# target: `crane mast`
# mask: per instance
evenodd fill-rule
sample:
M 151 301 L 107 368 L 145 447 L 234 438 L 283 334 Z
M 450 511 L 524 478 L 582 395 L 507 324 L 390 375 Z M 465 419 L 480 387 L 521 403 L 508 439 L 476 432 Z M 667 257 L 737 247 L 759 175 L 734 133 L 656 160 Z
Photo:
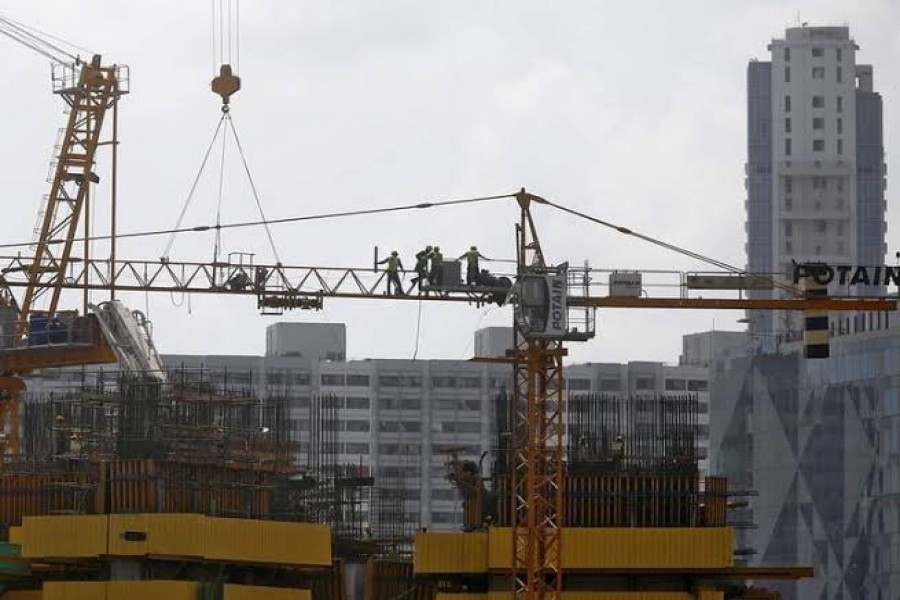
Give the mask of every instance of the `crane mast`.
M 561 599 L 563 579 L 561 556 L 563 513 L 563 391 L 564 385 L 562 360 L 566 353 L 560 339 L 543 339 L 532 336 L 521 315 L 517 313 L 514 326 L 512 418 L 512 456 L 510 461 L 513 559 L 511 578 L 512 598 L 545 599 Z M 541 278 L 550 271 L 544 257 L 530 209 L 531 201 L 540 199 L 521 190 L 516 198 L 520 207 L 520 218 L 517 228 L 517 285 L 525 285 L 527 275 Z M 527 291 L 520 289 L 517 311 L 522 310 Z
M 91 184 L 99 181 L 95 168 L 95 158 L 105 117 L 124 91 L 120 86 L 120 66 L 101 66 L 101 57 L 95 54 L 89 63 L 54 64 L 53 77 L 54 92 L 62 97 L 69 107 L 69 119 L 62 136 L 50 190 L 45 203 L 40 231 L 31 263 L 27 271 L 27 285 L 20 306 L 20 313 L 16 328 L 16 336 L 19 340 L 27 334 L 30 318 L 40 311 L 50 320 L 57 312 L 66 271 L 71 261 L 79 224 L 86 209 Z M 85 259 L 89 258 L 89 241 L 84 239 Z M 37 303 L 46 299 L 46 309 L 37 309 Z

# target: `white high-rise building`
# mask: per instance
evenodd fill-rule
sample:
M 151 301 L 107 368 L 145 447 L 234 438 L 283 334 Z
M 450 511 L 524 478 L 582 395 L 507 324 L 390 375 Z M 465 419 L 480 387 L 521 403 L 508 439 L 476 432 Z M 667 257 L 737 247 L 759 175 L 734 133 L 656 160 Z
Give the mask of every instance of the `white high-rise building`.
M 751 61 L 748 71 L 747 253 L 750 272 L 791 274 L 793 262 L 824 262 L 841 265 L 882 265 L 886 251 L 885 238 L 884 153 L 882 135 L 882 107 L 880 95 L 874 91 L 872 66 L 856 64 L 857 46 L 846 27 L 801 27 L 788 28 L 784 39 L 774 39 L 769 46 L 771 62 Z M 751 330 L 767 336 L 801 329 L 785 314 L 760 311 L 750 314 Z M 835 283 L 837 293 L 875 293 L 880 288 L 842 287 Z M 777 337 L 766 345 L 773 346 Z

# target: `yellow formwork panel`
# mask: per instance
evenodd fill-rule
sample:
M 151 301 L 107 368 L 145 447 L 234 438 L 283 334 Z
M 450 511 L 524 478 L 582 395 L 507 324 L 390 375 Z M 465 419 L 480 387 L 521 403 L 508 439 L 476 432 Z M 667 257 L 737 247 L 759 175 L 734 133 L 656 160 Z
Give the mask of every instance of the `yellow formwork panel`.
M 14 591 L 7 591 L 2 597 L 3 600 L 43 600 L 43 592 L 40 590 L 16 590 Z
M 436 532 L 434 533 L 416 533 L 414 540 L 414 573 L 482 573 L 488 570 L 488 533 L 444 533 Z
M 141 556 L 150 555 L 192 557 L 202 557 L 204 552 L 201 523 L 205 517 L 197 514 L 150 514 L 115 514 L 109 516 L 108 541 L 108 554 L 114 556 Z
M 43 587 L 42 600 L 107 600 L 107 582 L 44 582 Z
M 277 588 L 245 585 L 225 584 L 224 589 L 223 600 L 311 600 L 311 590 L 287 588 Z
M 29 558 L 76 558 L 93 557 L 106 554 L 107 532 L 107 517 L 103 515 L 77 515 L 73 516 L 42 516 L 24 517 L 21 531 L 17 535 L 20 539 L 22 557 Z
M 223 518 L 206 518 L 203 524 L 204 541 L 206 549 L 204 555 L 208 560 L 314 566 L 328 566 L 332 565 L 330 528 L 326 525 Z
M 187 581 L 146 580 L 144 581 L 113 581 L 107 582 L 106 600 L 196 600 L 199 596 L 200 583 Z
M 9 528 L 8 540 L 10 543 L 19 544 L 21 545 L 23 537 L 22 527 L 18 526 L 13 526 Z
M 661 569 L 668 568 L 723 568 L 733 566 L 734 535 L 732 528 L 565 528 L 562 537 L 562 560 L 564 569 L 621 568 Z M 493 528 L 489 534 L 489 569 L 509 569 L 512 562 L 511 530 L 507 528 Z
M 470 593 L 437 593 L 435 596 L 435 600 L 488 600 L 489 596 L 487 593 L 476 594 Z M 509 598 L 510 594 L 508 592 L 504 594 L 506 598 Z
M 21 529 L 15 535 L 22 548 L 22 556 L 30 558 L 75 558 L 99 556 L 168 556 L 221 561 L 306 566 L 331 566 L 331 535 L 329 526 L 315 524 L 209 517 L 193 514 L 151 514 L 25 517 Z
M 572 591 L 570 592 L 563 592 L 561 600 L 696 600 L 695 596 L 684 592 L 608 592 Z M 493 591 L 482 597 L 486 600 L 507 600 L 510 596 L 510 592 Z

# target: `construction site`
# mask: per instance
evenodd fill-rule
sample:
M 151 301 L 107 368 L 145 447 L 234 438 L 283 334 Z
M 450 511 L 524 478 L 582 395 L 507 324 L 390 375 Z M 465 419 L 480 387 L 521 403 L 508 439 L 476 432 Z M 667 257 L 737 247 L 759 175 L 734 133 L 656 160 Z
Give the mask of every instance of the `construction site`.
M 568 346 L 593 339 L 597 308 L 723 309 L 798 312 L 807 323 L 807 361 L 827 354 L 828 311 L 891 311 L 897 302 L 884 297 L 828 297 L 811 264 L 798 288 L 761 275 L 723 269 L 702 278 L 673 274 L 678 286 L 616 283 L 616 273 L 548 261 L 535 212 L 555 209 L 578 219 L 598 220 L 522 189 L 503 195 L 392 208 L 399 211 L 500 199 L 514 207 L 515 265 L 496 274 L 443 257 L 417 269 L 420 293 L 400 285 L 391 257 L 358 269 L 256 263 L 246 254 L 190 262 L 117 256 L 115 204 L 101 252 L 88 223 L 100 147 L 116 155 L 118 106 L 128 92 L 128 69 L 96 55 L 87 59 L 61 52 L 56 41 L 21 23 L 0 16 L 0 33 L 54 60 L 53 88 L 67 108 L 39 230 L 28 251 L 2 258 L 0 285 L 0 539 L 0 600 L 124 599 L 471 600 L 506 597 L 533 600 L 775 600 L 765 582 L 812 577 L 810 566 L 746 567 L 745 558 L 753 549 L 738 547 L 734 529 L 753 526 L 732 516 L 752 498 L 753 490 L 732 488 L 724 477 L 700 476 L 697 440 L 699 401 L 689 390 L 630 397 L 565 389 L 564 364 Z M 454 486 L 464 519 L 458 531 L 411 530 L 406 524 L 404 472 L 381 480 L 366 464 L 341 461 L 340 399 L 333 393 L 313 393 L 303 405 L 290 395 L 260 394 L 238 375 L 213 376 L 208 370 L 164 365 L 145 315 L 124 305 L 134 293 L 189 293 L 247 298 L 264 314 L 320 310 L 325 302 L 418 302 L 499 305 L 508 310 L 515 337 L 505 356 L 484 360 L 504 365 L 505 381 L 491 396 L 495 447 L 480 462 L 446 448 L 446 477 Z M 224 63 L 210 87 L 221 102 L 221 128 L 232 128 L 229 99 L 242 88 L 232 64 Z M 780 298 L 747 298 L 746 289 L 781 289 Z M 603 222 L 627 235 L 646 236 Z

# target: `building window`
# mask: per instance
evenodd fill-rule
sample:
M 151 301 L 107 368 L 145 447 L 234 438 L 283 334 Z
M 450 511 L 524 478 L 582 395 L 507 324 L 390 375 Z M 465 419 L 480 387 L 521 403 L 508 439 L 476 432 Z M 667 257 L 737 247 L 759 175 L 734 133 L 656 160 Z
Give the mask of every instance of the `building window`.
M 348 432 L 370 432 L 370 425 L 369 421 L 357 420 L 349 420 L 345 422 L 345 426 L 344 430 Z
M 348 386 L 359 387 L 368 387 L 370 383 L 370 379 L 368 375 L 348 374 L 346 381 Z
M 791 131 L 791 119 L 789 118 L 785 118 L 785 122 L 784 129 L 786 133 L 790 133 Z
M 825 71 L 824 67 L 812 67 L 812 79 L 824 79 L 824 75 Z
M 456 382 L 455 378 L 448 376 L 433 376 L 432 379 L 432 386 L 436 388 L 456 388 Z
M 843 131 L 843 121 L 841 117 L 837 118 L 837 133 L 842 135 Z
M 840 48 L 836 48 L 836 60 L 837 62 L 841 62 L 842 60 L 842 49 Z
M 366 409 L 366 410 L 370 408 L 370 399 L 365 397 L 346 397 L 346 408 L 351 409 Z
M 433 489 L 431 493 L 432 500 L 439 501 L 453 501 L 457 499 L 457 492 L 452 489 Z M 443 513 L 433 513 L 436 514 L 445 514 Z
M 815 108 L 824 108 L 825 104 L 824 100 L 824 96 L 813 96 L 812 99 L 812 107 Z
M 818 246 L 815 247 L 815 254 L 817 255 L 821 255 L 821 246 L 816 245 Z
M 369 455 L 369 443 L 345 443 L 343 449 L 343 454 L 360 455 Z
M 817 220 L 815 226 L 815 231 L 818 233 L 822 233 L 822 234 L 826 233 L 827 229 L 827 222 L 824 220 Z
M 824 118 L 820 117 L 814 117 L 812 122 L 814 131 L 815 130 L 820 130 L 824 129 Z
M 784 189 L 785 193 L 792 193 L 792 177 L 790 176 L 785 176 L 784 179 Z
M 567 382 L 567 386 L 570 391 L 588 391 L 591 387 L 591 383 L 589 379 L 569 379 Z
M 836 225 L 836 232 L 838 236 L 840 236 L 844 235 L 844 226 L 843 222 L 837 222 Z
M 785 82 L 789 82 L 791 81 L 790 74 L 791 76 L 790 67 L 785 67 L 784 70 L 784 80 Z
M 682 379 L 665 379 L 665 387 L 666 391 L 686 391 L 686 380 Z
M 823 140 L 814 140 L 813 143 L 813 151 L 818 152 L 823 152 L 825 149 L 825 141 Z
M 836 178 L 836 188 L 838 192 L 843 192 L 844 190 L 844 182 L 843 178 L 839 177 L 840 178 Z
M 837 96 L 837 111 L 838 113 L 842 113 L 843 109 L 843 100 L 842 96 Z
M 842 156 L 843 152 L 843 139 L 838 138 L 837 143 L 837 154 Z
M 444 433 L 476 434 L 481 432 L 481 422 L 469 422 L 445 421 L 441 423 L 441 432 Z
M 467 389 L 477 389 L 481 387 L 482 381 L 480 377 L 460 377 L 457 382 L 457 387 Z
M 812 50 L 812 56 L 815 57 L 822 57 L 824 56 L 824 52 L 822 47 L 813 47 Z
M 783 50 L 784 61 L 788 62 L 789 60 L 790 62 L 790 48 L 786 46 Z
M 699 392 L 703 392 L 708 391 L 708 380 L 688 380 L 688 391 Z
M 321 374 L 321 385 L 340 386 L 344 385 L 345 378 L 343 374 Z
M 791 253 L 792 251 L 792 241 L 790 240 L 786 240 L 785 243 L 785 252 L 787 253 Z
M 784 222 L 784 228 L 785 236 L 790 237 L 792 234 L 792 222 L 788 220 Z
M 815 176 L 813 179 L 813 189 L 820 189 L 824 190 L 827 186 L 827 181 L 825 177 L 819 176 Z
M 785 112 L 790 114 L 791 110 L 791 99 L 790 95 L 786 95 L 785 98 Z
M 651 377 L 637 377 L 635 381 L 635 389 L 640 390 L 650 390 L 655 389 L 655 379 Z
M 792 209 L 792 197 L 788 196 L 784 198 L 784 207 L 786 211 L 791 211 Z
M 792 147 L 791 146 L 791 139 L 786 137 L 785 142 L 785 155 L 790 156 L 791 154 Z
M 380 375 L 378 379 L 378 385 L 385 387 L 401 387 L 420 388 L 422 384 L 422 379 L 418 376 L 404 376 Z
M 600 391 L 615 392 L 621 391 L 621 381 L 618 379 L 601 379 L 599 383 L 599 387 Z
M 839 83 L 843 82 L 842 81 L 842 69 L 840 66 L 836 67 L 836 81 Z

